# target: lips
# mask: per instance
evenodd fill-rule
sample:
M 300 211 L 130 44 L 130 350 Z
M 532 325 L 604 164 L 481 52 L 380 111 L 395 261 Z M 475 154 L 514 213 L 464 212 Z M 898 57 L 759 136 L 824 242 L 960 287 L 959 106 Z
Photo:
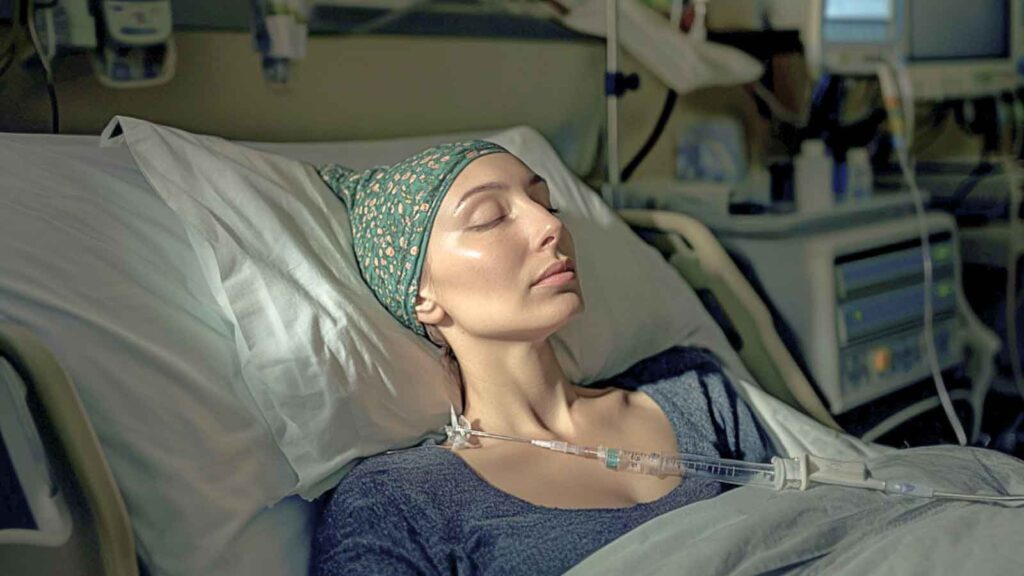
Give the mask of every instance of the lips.
M 557 261 L 548 266 L 534 282 L 533 285 L 537 285 L 549 277 L 569 271 L 575 271 L 575 262 L 571 259 L 566 259 L 564 260 Z

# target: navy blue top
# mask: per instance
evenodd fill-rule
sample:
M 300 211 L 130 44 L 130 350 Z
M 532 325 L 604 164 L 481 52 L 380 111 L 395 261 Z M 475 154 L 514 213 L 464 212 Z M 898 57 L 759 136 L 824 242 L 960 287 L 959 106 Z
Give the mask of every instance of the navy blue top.
M 424 445 L 412 449 L 366 458 L 347 474 L 327 499 L 312 542 L 311 573 L 315 575 L 369 574 L 561 574 L 606 544 L 652 518 L 685 505 L 717 495 L 728 487 L 713 481 L 689 477 L 661 499 L 624 508 L 562 509 L 535 505 L 496 488 L 482 478 L 458 456 L 445 449 Z M 712 354 L 701 349 L 676 347 L 636 364 L 624 373 L 598 385 L 644 391 L 662 408 L 673 428 L 680 452 L 766 463 L 773 454 L 769 439 L 747 405 L 740 399 Z

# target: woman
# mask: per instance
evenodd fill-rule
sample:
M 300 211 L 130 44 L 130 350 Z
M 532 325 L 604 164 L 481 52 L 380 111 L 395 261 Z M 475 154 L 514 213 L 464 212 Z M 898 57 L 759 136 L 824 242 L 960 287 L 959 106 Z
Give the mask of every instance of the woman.
M 558 217 L 545 180 L 500 146 L 484 141 L 466 141 L 434 147 L 396 165 L 358 173 L 333 165 L 321 169 L 321 176 L 349 207 L 356 255 L 364 278 L 384 306 L 404 325 L 442 347 L 463 392 L 464 414 L 476 429 L 513 436 L 654 451 L 685 452 L 766 462 L 771 455 L 766 435 L 708 353 L 694 349 L 671 349 L 600 385 L 582 388 L 567 379 L 548 338 L 584 309 L 583 287 L 575 272 L 573 239 Z M 436 443 L 368 458 L 352 469 L 328 498 L 313 541 L 313 574 L 403 573 L 562 573 L 611 540 L 661 513 L 720 493 L 723 486 L 711 481 L 634 475 L 603 469 L 600 463 L 514 443 L 483 439 L 473 448 L 456 452 Z

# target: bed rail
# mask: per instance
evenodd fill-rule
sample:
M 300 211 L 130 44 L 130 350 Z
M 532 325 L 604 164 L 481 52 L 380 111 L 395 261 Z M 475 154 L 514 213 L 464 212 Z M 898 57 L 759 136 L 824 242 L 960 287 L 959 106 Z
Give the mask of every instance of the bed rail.
M 81 401 L 70 379 L 44 344 L 27 329 L 10 323 L 0 323 L 0 355 L 8 360 L 28 386 L 34 391 L 44 409 L 50 426 L 61 444 L 78 486 L 88 505 L 104 576 L 139 576 L 133 531 L 125 505 L 94 431 L 85 412 Z M 80 567 L 67 567 L 73 573 L 80 573 Z M 82 532 L 80 528 L 73 533 L 73 538 Z
M 742 344 L 737 351 L 746 366 L 763 389 L 777 398 L 808 414 L 820 422 L 837 430 L 841 430 L 784 344 L 775 328 L 769 310 L 708 228 L 696 219 L 680 213 L 653 210 L 625 209 L 617 211 L 621 218 L 634 229 L 644 229 L 658 232 L 662 237 L 654 244 L 694 289 L 706 289 L 712 293 L 721 306 L 725 315 L 742 339 Z

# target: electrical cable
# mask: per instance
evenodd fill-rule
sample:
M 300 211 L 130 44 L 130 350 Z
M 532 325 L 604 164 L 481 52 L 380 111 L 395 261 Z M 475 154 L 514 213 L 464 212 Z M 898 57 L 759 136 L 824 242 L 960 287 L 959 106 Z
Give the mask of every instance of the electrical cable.
M 1020 395 L 1024 400 L 1024 380 L 1020 357 L 1020 344 L 1017 338 L 1017 304 L 1016 300 L 1018 268 L 1019 237 L 1021 197 L 1020 183 L 1016 173 L 1017 169 L 1013 162 L 1007 159 L 1007 173 L 1010 184 L 1008 233 L 1007 244 L 1008 260 L 1007 264 L 1006 303 L 1006 322 L 1008 351 L 1013 379 Z
M 1024 143 L 1024 107 L 1018 97 L 1016 92 L 1010 92 L 1009 95 L 1011 99 L 1010 111 L 1011 121 L 1013 125 L 1013 137 L 1010 146 L 1012 147 L 1006 155 L 1011 160 L 1020 159 L 1019 153 Z M 1007 199 L 1011 201 L 1015 191 L 1010 190 L 1010 198 Z M 1017 198 L 1023 202 L 1024 198 Z M 1019 187 L 1016 193 L 1020 193 Z
M 13 3 L 11 22 L 11 29 L 0 46 L 0 79 L 7 72 L 16 59 L 16 49 L 18 41 L 22 32 L 22 27 L 20 23 L 21 15 L 22 0 L 15 0 Z
M 805 110 L 802 115 L 790 110 L 769 90 L 764 85 L 759 82 L 755 82 L 749 89 L 752 95 L 762 101 L 779 121 L 790 125 L 798 129 L 806 127 L 808 122 L 809 110 Z
M 557 0 L 544 0 L 547 5 L 561 17 L 567 15 L 570 10 L 562 3 Z
M 673 111 L 674 111 L 678 95 L 674 89 L 669 89 L 666 95 L 661 112 L 654 128 L 641 148 L 634 157 L 623 170 L 620 177 L 621 182 L 627 181 L 653 148 L 663 132 Z
M 983 150 L 978 163 L 970 172 L 949 197 L 941 202 L 940 207 L 952 211 L 957 217 L 972 215 L 969 213 L 965 214 L 959 210 L 961 205 L 983 180 L 1001 174 L 996 168 L 1002 168 L 1001 172 L 1006 173 L 1008 164 L 1004 161 L 994 162 L 989 161 L 988 150 Z M 1014 158 L 1024 141 L 1022 132 L 1024 129 L 1022 113 L 1015 97 L 1009 105 L 1009 113 L 1013 136 L 1009 151 L 1004 154 Z M 1008 207 L 1012 207 L 1012 202 L 1008 196 Z M 997 148 L 1002 148 L 1002 144 L 997 144 Z M 971 129 L 968 125 L 964 129 Z M 999 115 L 997 121 L 1003 116 Z
M 978 163 L 958 186 L 950 197 L 942 202 L 943 207 L 951 210 L 956 211 L 960 206 L 973 191 L 977 189 L 977 185 L 987 178 L 997 174 L 995 165 L 987 161 L 984 153 Z
M 50 64 L 50 60 L 54 55 L 43 52 L 36 28 L 35 21 L 35 13 L 36 9 L 34 0 L 30 0 L 27 13 L 28 19 L 28 26 L 31 39 L 37 55 L 39 57 L 43 67 L 47 84 L 47 90 L 51 106 L 52 116 L 52 130 L 54 134 L 59 134 L 59 111 L 57 97 L 53 80 L 52 70 Z M 56 2 L 52 2 L 39 9 L 51 10 L 56 4 Z M 48 37 L 53 37 L 56 30 L 48 29 Z M 52 24 L 52 20 L 48 21 Z
M 0 54 L 0 79 L 8 71 L 15 61 L 15 52 L 13 44 Z
M 1014 129 L 1013 150 L 1011 150 L 1011 157 L 1018 159 L 1024 158 L 1024 153 L 1021 149 L 1022 144 L 1024 144 L 1024 138 L 1021 137 L 1024 135 L 1024 102 L 1021 101 L 1020 93 L 1016 91 L 1010 92 L 1011 98 L 1012 115 L 1014 119 Z
M 943 379 L 934 340 L 932 289 L 934 274 L 923 197 L 918 187 L 909 156 L 913 134 L 913 104 L 909 79 L 906 69 L 902 64 L 891 59 L 884 59 L 877 71 L 884 104 L 889 117 L 894 149 L 903 175 L 909 187 L 914 203 L 922 249 L 922 260 L 924 276 L 924 329 L 925 351 L 935 386 L 944 410 L 960 445 L 967 445 L 967 439 L 960 421 L 956 414 Z
M 407 5 L 389 10 L 383 14 L 353 27 L 347 31 L 347 34 L 366 34 L 371 33 L 413 12 L 418 9 L 423 5 L 429 4 L 432 0 L 413 0 Z
M 942 140 L 940 138 L 932 136 L 940 132 L 944 128 L 944 124 L 950 113 L 950 107 L 944 105 L 930 109 L 928 116 L 928 125 L 915 131 L 914 141 L 918 148 L 914 152 L 915 157 L 920 157 Z M 924 144 L 920 143 L 924 140 Z

